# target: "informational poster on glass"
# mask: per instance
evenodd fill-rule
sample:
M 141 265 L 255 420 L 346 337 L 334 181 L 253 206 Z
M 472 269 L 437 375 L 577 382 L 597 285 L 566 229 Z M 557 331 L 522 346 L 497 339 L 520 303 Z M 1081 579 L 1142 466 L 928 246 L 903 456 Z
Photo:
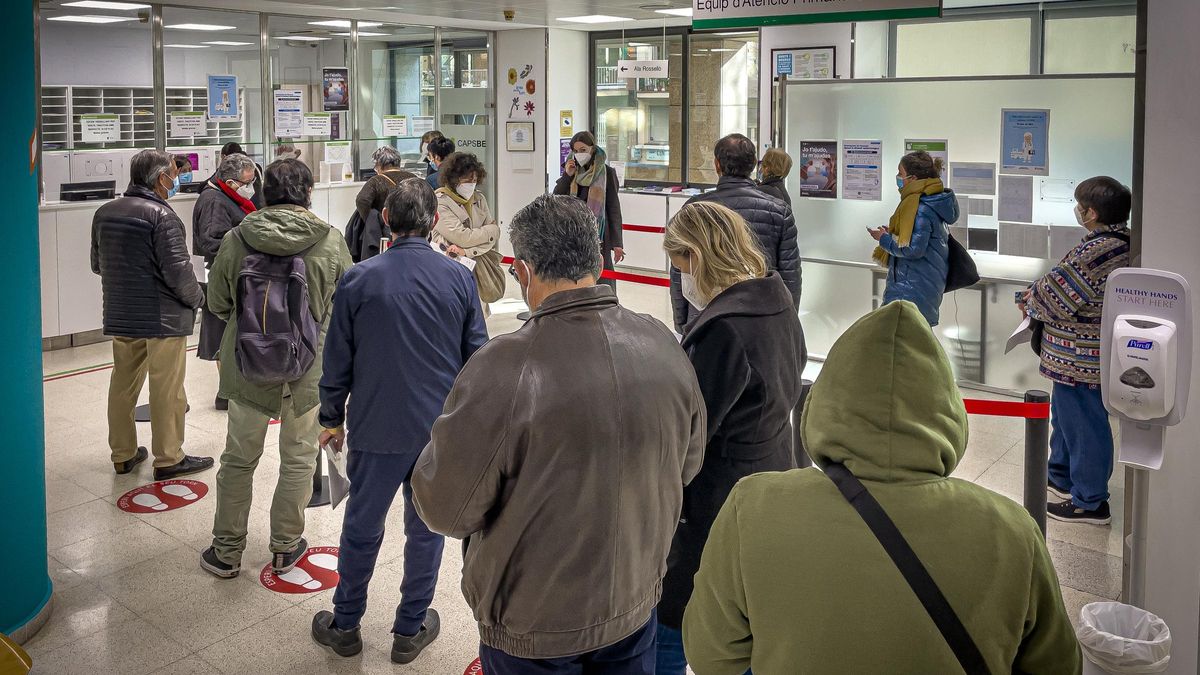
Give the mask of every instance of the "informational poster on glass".
M 560 167 L 564 167 L 572 152 L 571 145 L 571 138 L 560 138 Z
M 348 68 L 340 67 L 323 67 L 322 72 L 322 87 L 323 105 L 322 110 L 336 112 L 350 110 L 350 93 Z
M 948 139 L 905 139 L 905 154 L 918 151 L 926 151 L 933 159 L 942 159 L 942 165 L 941 178 L 944 184 L 947 182 L 948 176 L 947 172 L 949 164 L 948 155 Z
M 1001 109 L 1001 173 L 1046 176 L 1049 168 L 1048 145 L 1049 110 L 1041 109 Z
M 950 165 L 950 181 L 949 186 L 957 193 L 979 195 L 996 195 L 996 165 L 992 163 L 970 162 L 955 162 Z
M 169 130 L 171 138 L 187 138 L 206 135 L 207 129 L 204 111 L 172 111 L 169 116 L 170 120 Z
M 882 199 L 882 140 L 845 140 L 842 145 L 843 186 L 842 197 L 849 200 L 857 200 L 878 201 Z
M 304 91 L 300 89 L 278 89 L 273 92 L 275 136 L 279 138 L 297 138 L 302 135 L 304 104 Z
M 383 115 L 382 119 L 383 133 L 384 137 L 409 137 L 409 130 L 408 117 L 404 115 Z
M 790 79 L 831 79 L 836 77 L 836 48 L 832 46 L 824 47 L 785 49 L 772 50 L 775 78 L 783 75 Z
M 800 196 L 814 198 L 837 199 L 838 144 L 836 140 L 802 140 L 800 144 L 799 170 L 801 181 Z
M 332 113 L 324 112 L 307 112 L 302 114 L 302 126 L 301 135 L 306 136 L 332 136 Z
M 120 117 L 116 114 L 80 114 L 81 136 L 82 142 L 87 143 L 112 142 L 120 141 Z
M 434 116 L 412 116 L 412 135 L 417 137 L 422 136 L 426 133 L 434 130 Z
M 998 217 L 1000 221 L 1023 223 L 1031 223 L 1033 219 L 1033 178 L 1029 176 L 1000 175 L 999 180 L 999 194 Z
M 238 105 L 238 80 L 236 75 L 207 75 L 208 117 L 213 120 L 235 120 L 240 119 L 240 111 Z
M 349 164 L 351 161 L 351 143 L 348 141 L 336 141 L 324 143 L 324 161 L 331 163 L 342 163 Z

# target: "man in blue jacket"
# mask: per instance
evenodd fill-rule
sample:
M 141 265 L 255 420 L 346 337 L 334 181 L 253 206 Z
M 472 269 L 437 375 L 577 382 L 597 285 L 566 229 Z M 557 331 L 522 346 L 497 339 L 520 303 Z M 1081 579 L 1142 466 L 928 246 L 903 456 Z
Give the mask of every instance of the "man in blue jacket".
M 410 475 L 461 367 L 488 340 L 475 281 L 467 268 L 431 248 L 428 237 L 436 219 L 437 202 L 433 191 L 422 178 L 405 179 L 388 195 L 382 215 L 392 233 L 392 248 L 354 267 L 339 284 L 324 353 L 324 370 L 320 385 L 321 444 L 339 448 L 347 440 L 350 487 L 340 545 L 338 586 L 334 596 L 334 611 L 318 611 L 311 626 L 314 639 L 342 656 L 353 656 L 363 649 L 358 627 L 366 609 L 367 589 L 382 541 L 386 517 L 397 492 L 402 489 L 404 502 L 404 575 L 393 630 L 392 662 L 411 663 L 437 636 L 441 626 L 437 612 L 431 608 L 443 549 L 444 537 L 430 532 L 413 507 Z M 347 397 L 354 395 L 347 417 Z

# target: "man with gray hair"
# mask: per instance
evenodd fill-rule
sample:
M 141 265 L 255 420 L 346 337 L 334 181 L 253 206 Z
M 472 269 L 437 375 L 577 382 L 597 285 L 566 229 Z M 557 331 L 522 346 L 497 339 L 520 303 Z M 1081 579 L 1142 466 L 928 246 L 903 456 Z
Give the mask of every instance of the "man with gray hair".
M 602 265 L 595 219 L 584 203 L 572 196 L 542 196 L 513 216 L 510 232 L 518 280 L 533 315 L 519 331 L 491 340 L 462 370 L 411 478 L 418 512 L 433 531 L 468 540 L 462 587 L 480 627 L 482 668 L 490 675 L 585 672 L 602 663 L 606 673 L 654 673 L 655 619 L 670 543 L 680 517 L 683 488 L 701 468 L 705 441 L 705 406 L 694 371 L 668 328 L 656 320 L 620 307 L 611 288 L 596 283 Z
M 389 192 L 402 181 L 416 176 L 402 169 L 403 159 L 398 150 L 391 146 L 383 146 L 374 151 L 373 155 L 375 176 L 373 176 L 364 184 L 356 198 L 356 211 L 364 223 L 368 221 L 371 210 L 382 212 Z
M 102 277 L 104 334 L 112 337 L 113 362 L 108 399 L 109 446 L 116 474 L 128 474 L 149 455 L 147 448 L 138 446 L 133 412 L 148 374 L 149 378 L 154 480 L 163 480 L 206 470 L 213 465 L 213 458 L 186 456 L 182 448 L 184 439 L 186 340 L 193 332 L 196 311 L 205 300 L 188 255 L 184 225 L 166 201 L 178 191 L 179 181 L 173 155 L 158 150 L 143 150 L 130 161 L 131 181 L 123 196 L 98 208 L 93 218 L 90 257 L 92 271 Z
M 367 591 L 384 533 L 384 523 L 397 492 L 402 490 L 404 505 L 404 574 L 393 628 L 392 661 L 410 663 L 437 637 L 441 626 L 437 612 L 431 608 L 442 555 L 444 538 L 431 532 L 414 510 L 410 483 L 412 468 L 430 436 L 430 430 L 462 365 L 488 339 L 475 282 L 467 268 L 430 247 L 429 236 L 437 215 L 437 200 L 425 180 L 413 177 L 403 181 L 389 194 L 382 213 L 391 230 L 392 246 L 379 255 L 357 265 L 340 282 L 326 343 L 320 393 L 321 444 L 340 448 L 347 440 L 350 493 L 344 516 L 338 564 L 340 580 L 333 598 L 334 610 L 317 612 L 312 625 L 313 639 L 345 657 L 362 650 L 359 623 L 366 609 Z

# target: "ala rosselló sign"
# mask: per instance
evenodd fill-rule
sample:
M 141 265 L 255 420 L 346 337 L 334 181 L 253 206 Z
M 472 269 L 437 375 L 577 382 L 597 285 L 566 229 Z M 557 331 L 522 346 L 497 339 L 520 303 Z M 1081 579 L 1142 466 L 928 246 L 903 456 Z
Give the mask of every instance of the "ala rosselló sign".
M 794 24 L 892 20 L 941 16 L 941 0 L 693 0 L 693 27 L 698 29 L 747 27 Z

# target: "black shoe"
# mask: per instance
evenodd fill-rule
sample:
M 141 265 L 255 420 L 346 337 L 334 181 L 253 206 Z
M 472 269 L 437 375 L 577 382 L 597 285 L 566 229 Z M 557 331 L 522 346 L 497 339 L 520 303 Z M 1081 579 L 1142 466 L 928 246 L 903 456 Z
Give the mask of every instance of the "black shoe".
M 210 457 L 201 457 L 185 455 L 184 459 L 175 465 L 167 467 L 157 468 L 154 471 L 154 478 L 156 481 L 172 479 L 187 475 L 198 473 L 210 469 L 214 464 L 214 459 Z
M 1060 487 L 1055 484 L 1052 479 L 1048 479 L 1048 483 L 1047 487 L 1048 491 L 1060 500 L 1069 500 L 1072 498 L 1069 490 Z
M 318 643 L 328 647 L 340 656 L 347 657 L 354 656 L 362 651 L 363 645 L 358 627 L 351 629 L 343 629 L 335 626 L 333 612 L 322 610 L 313 617 L 311 632 L 313 639 Z
M 229 407 L 229 403 L 228 399 L 222 398 L 220 396 L 216 396 L 214 403 L 215 409 L 219 411 L 227 411 Z
M 200 565 L 204 570 L 217 577 L 225 579 L 231 579 L 238 576 L 240 572 L 240 565 L 224 563 L 217 556 L 214 547 L 211 546 L 202 553 Z
M 1103 502 L 1094 510 L 1086 510 L 1074 504 L 1073 500 L 1068 499 L 1062 502 L 1049 504 L 1047 508 L 1047 515 L 1053 519 L 1065 522 L 1074 522 L 1101 525 L 1108 525 L 1111 521 L 1111 515 L 1108 501 Z
M 114 463 L 115 472 L 119 475 L 123 475 L 131 473 L 135 468 L 147 458 L 149 453 L 145 447 L 138 447 L 133 458 L 120 463 Z
M 301 538 L 297 546 L 292 551 L 281 553 L 277 552 L 273 553 L 272 569 L 275 575 L 280 575 L 285 574 L 293 569 L 300 560 L 306 553 L 308 549 L 307 539 Z
M 407 664 L 416 659 L 424 649 L 430 645 L 438 636 L 440 632 L 440 618 L 435 609 L 427 609 L 426 618 L 421 628 L 415 636 L 394 635 L 391 653 L 391 661 L 398 664 Z

